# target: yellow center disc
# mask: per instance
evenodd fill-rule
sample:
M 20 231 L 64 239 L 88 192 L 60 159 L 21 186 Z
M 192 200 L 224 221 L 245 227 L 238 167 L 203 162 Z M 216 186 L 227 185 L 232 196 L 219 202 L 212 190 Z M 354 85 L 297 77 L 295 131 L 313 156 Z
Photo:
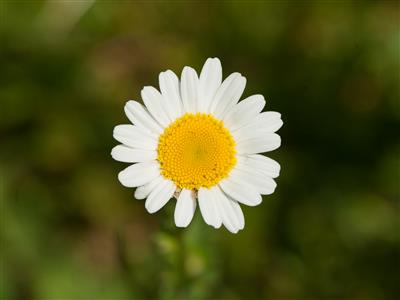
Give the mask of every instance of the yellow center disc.
M 211 115 L 200 113 L 195 114 L 187 113 L 168 126 L 160 137 L 158 147 L 158 160 L 161 166 L 162 174 L 165 178 L 171 179 L 179 188 L 194 189 L 198 189 L 201 187 L 211 187 L 215 185 L 222 179 L 227 176 L 230 171 L 236 163 L 235 148 L 235 143 L 229 131 L 224 127 L 223 122 L 216 119 Z

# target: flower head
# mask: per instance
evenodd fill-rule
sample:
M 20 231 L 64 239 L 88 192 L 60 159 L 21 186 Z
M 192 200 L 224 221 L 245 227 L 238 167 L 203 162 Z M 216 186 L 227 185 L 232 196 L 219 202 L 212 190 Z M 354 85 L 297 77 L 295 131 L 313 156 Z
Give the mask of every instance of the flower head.
M 133 125 L 117 125 L 114 130 L 114 138 L 122 144 L 113 148 L 111 154 L 114 159 L 132 164 L 118 174 L 120 183 L 127 187 L 137 187 L 135 194 L 136 199 L 146 199 L 145 206 L 149 213 L 158 212 L 171 198 L 176 197 L 176 204 L 174 217 L 176 225 L 180 227 L 187 227 L 192 219 L 198 203 L 204 222 L 218 229 L 222 224 L 230 231 L 235 233 L 244 228 L 244 217 L 239 203 L 255 207 L 262 202 L 261 196 L 273 193 L 277 183 L 272 179 L 279 175 L 280 165 L 272 159 L 257 153 L 272 151 L 280 146 L 280 137 L 275 133 L 283 124 L 279 112 L 262 112 L 265 102 L 263 95 L 253 95 L 239 102 L 245 87 L 246 80 L 240 73 L 233 73 L 222 82 L 222 67 L 218 58 L 209 58 L 204 65 L 199 77 L 194 69 L 186 66 L 182 71 L 181 80 L 170 70 L 160 73 L 159 78 L 160 92 L 153 87 L 147 86 L 143 88 L 141 94 L 145 106 L 135 101 L 128 101 L 125 106 L 125 113 Z

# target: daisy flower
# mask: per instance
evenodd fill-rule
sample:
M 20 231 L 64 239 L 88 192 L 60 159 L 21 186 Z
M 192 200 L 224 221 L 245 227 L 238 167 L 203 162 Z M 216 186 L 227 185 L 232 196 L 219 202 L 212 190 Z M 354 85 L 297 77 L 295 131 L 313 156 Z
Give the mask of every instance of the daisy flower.
M 124 108 L 126 115 L 132 124 L 128 125 L 119 125 L 114 128 L 113 137 L 122 144 L 113 148 L 111 154 L 115 160 L 132 164 L 118 174 L 119 181 L 126 187 L 137 188 L 134 195 L 138 199 L 146 199 L 145 207 L 149 213 L 154 213 L 161 209 L 171 198 L 176 198 L 174 217 L 176 226 L 185 227 L 190 224 L 198 204 L 204 222 L 218 229 L 223 224 L 230 232 L 235 233 L 244 228 L 245 221 L 240 205 L 256 206 L 262 202 L 262 196 L 273 193 L 276 186 L 274 179 L 279 175 L 280 166 L 276 161 L 259 154 L 279 148 L 281 141 L 280 136 L 275 133 L 283 124 L 280 113 L 270 111 L 262 112 L 265 102 L 263 95 L 254 95 L 240 101 L 247 80 L 239 73 L 232 73 L 222 83 L 222 68 L 219 58 L 210 58 L 205 62 L 199 77 L 192 67 L 184 67 L 180 79 L 170 70 L 160 73 L 159 80 L 160 91 L 148 85 L 142 89 L 141 94 L 144 105 L 136 101 L 128 101 Z

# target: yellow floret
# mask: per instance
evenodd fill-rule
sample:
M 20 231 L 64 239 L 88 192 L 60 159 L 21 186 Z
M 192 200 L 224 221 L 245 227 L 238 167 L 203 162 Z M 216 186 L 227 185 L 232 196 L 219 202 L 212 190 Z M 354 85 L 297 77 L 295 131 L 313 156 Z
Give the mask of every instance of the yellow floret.
M 165 130 L 159 139 L 158 150 L 158 160 L 161 166 L 162 174 L 165 178 L 171 179 L 179 188 L 194 189 L 198 189 L 204 187 L 208 188 L 213 186 L 228 175 L 230 171 L 236 163 L 235 143 L 230 133 L 224 126 L 223 122 L 208 114 L 200 113 L 195 114 L 187 113 L 176 120 L 168 127 Z

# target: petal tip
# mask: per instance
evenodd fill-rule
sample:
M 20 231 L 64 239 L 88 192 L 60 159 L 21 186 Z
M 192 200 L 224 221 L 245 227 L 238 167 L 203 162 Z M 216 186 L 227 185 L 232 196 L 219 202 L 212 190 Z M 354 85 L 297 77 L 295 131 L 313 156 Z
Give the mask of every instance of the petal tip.
M 125 180 L 124 175 L 125 177 L 125 175 L 124 171 L 122 171 L 118 173 L 118 179 L 121 184 L 126 187 L 130 187 L 129 186 Z

